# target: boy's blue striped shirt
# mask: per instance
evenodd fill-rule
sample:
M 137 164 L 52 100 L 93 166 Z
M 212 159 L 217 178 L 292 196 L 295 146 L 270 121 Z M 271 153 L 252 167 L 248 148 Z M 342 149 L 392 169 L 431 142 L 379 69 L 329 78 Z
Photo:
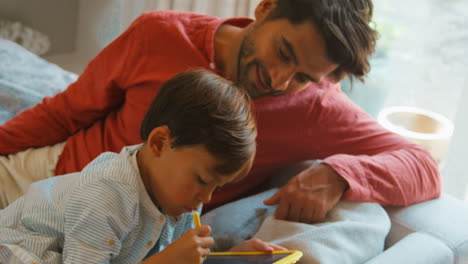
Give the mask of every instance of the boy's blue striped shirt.
M 103 153 L 81 172 L 55 177 L 32 184 L 27 193 L 7 208 L 0 211 L 0 263 L 80 263 L 139 263 L 151 252 L 156 254 L 178 238 L 186 231 L 193 228 L 192 213 L 186 213 L 176 219 L 163 214 L 152 202 L 141 180 L 136 160 L 136 153 L 140 146 L 124 147 L 120 154 L 112 153 Z

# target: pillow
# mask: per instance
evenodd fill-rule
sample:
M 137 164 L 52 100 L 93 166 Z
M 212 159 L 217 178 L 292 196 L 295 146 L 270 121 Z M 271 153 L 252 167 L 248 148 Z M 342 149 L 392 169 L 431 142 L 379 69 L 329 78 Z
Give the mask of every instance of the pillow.
M 52 96 L 59 92 L 64 90 L 68 85 L 77 79 L 77 75 L 66 71 L 54 64 L 48 62 L 13 42 L 0 38 L 0 125 L 21 111 L 34 105 L 41 101 L 42 97 Z
M 50 46 L 50 41 L 48 37 L 44 34 L 38 31 L 24 25 L 21 22 L 15 21 L 4 20 L 0 19 L 0 38 L 6 39 L 14 42 L 19 44 L 35 54 L 39 55 L 43 55 L 49 50 Z

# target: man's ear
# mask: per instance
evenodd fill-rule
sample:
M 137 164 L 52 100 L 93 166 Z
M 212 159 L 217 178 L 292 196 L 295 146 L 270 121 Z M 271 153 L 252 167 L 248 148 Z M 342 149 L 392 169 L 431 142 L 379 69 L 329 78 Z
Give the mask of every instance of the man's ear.
M 153 155 L 159 157 L 165 148 L 170 147 L 171 137 L 170 133 L 170 129 L 166 126 L 161 126 L 153 129 L 149 135 L 147 141 Z
M 272 10 L 276 7 L 277 3 L 277 0 L 262 0 L 257 6 L 255 10 L 255 16 L 256 20 L 264 20 Z

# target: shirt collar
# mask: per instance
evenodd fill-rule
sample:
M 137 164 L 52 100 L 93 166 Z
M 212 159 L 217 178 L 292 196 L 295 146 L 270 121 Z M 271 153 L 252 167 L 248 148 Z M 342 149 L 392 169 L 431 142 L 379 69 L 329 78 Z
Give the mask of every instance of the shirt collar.
M 144 207 L 156 218 L 163 214 L 167 218 L 173 219 L 173 222 L 178 223 L 183 217 L 172 217 L 168 215 L 161 210 L 158 205 L 153 202 L 147 191 L 141 178 L 141 174 L 139 168 L 137 160 L 137 155 L 140 149 L 143 144 L 132 146 L 126 148 L 129 156 L 132 167 L 134 168 L 138 175 L 139 183 L 141 192 L 140 193 L 140 198 Z

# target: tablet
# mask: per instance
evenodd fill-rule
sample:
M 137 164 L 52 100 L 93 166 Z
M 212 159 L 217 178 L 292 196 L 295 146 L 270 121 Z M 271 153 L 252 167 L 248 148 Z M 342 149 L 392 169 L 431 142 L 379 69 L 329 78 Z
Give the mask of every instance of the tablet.
M 257 264 L 290 264 L 295 263 L 301 258 L 303 254 L 302 252 L 293 250 L 294 251 L 275 251 L 271 253 L 261 252 L 214 252 L 207 256 L 203 264 L 250 264 L 254 263 Z

